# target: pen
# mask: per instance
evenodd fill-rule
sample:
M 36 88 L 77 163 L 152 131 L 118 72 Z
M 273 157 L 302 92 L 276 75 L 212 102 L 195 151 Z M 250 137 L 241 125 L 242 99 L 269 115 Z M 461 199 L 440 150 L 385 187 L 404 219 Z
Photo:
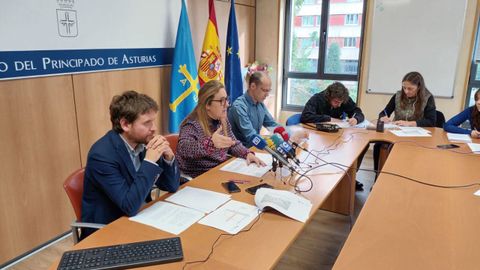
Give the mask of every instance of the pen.
M 354 113 L 351 118 L 354 118 L 356 114 L 357 113 Z
M 250 183 L 250 181 L 248 180 L 230 180 L 235 183 L 240 184 Z

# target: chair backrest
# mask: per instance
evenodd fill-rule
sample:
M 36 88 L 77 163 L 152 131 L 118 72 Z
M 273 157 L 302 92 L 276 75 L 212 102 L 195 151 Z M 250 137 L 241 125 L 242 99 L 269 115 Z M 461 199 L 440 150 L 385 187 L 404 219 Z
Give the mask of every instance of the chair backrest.
M 172 150 L 175 155 L 178 143 L 179 134 L 173 133 L 175 134 L 169 134 L 164 136 L 167 140 L 169 143 Z
M 295 125 L 299 124 L 300 122 L 301 117 L 301 113 L 296 114 L 292 115 L 287 119 L 286 124 L 286 126 Z
M 64 182 L 63 186 L 69 198 L 76 215 L 77 221 L 81 220 L 82 196 L 84 188 L 84 175 L 85 169 L 81 168 L 72 173 L 70 176 L 68 176 Z
M 435 126 L 439 128 L 443 128 L 444 125 L 446 120 L 445 121 L 445 117 L 443 113 L 437 110 L 436 113 L 436 122 Z

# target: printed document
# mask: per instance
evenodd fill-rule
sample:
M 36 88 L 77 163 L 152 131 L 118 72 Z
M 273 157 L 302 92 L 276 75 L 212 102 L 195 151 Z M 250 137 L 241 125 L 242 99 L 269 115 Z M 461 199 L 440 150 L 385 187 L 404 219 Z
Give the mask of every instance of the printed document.
M 168 201 L 176 204 L 185 206 L 193 209 L 198 210 L 204 213 L 209 213 L 216 209 L 221 205 L 230 200 L 231 195 L 226 194 L 203 189 L 196 188 L 187 186 L 166 199 Z
M 201 212 L 196 210 L 173 204 L 161 201 L 160 201 L 142 211 L 135 216 L 129 218 L 129 220 L 137 222 L 177 235 L 179 234 L 195 223 L 205 215 Z
M 250 205 L 242 202 L 231 200 L 222 206 L 199 221 L 200 225 L 201 224 L 219 229 L 231 234 L 236 234 L 251 222 L 259 215 L 260 211 L 256 206 Z
M 386 130 L 393 129 L 397 129 L 401 127 L 397 125 L 392 123 L 384 123 L 384 129 Z
M 371 124 L 369 120 L 365 119 L 363 122 L 359 123 L 356 125 L 352 126 L 346 121 L 335 122 L 331 122 L 332 124 L 336 124 L 337 125 L 341 128 L 355 128 L 366 129 L 367 127 L 367 126 L 371 125 L 373 126 L 373 124 Z
M 402 137 L 431 137 L 430 131 L 427 130 L 420 127 L 399 127 L 399 129 L 397 130 L 388 130 L 392 133 L 397 136 Z
M 454 142 L 467 143 L 471 143 L 472 141 L 470 136 L 466 134 L 465 134 L 447 133 L 447 137 L 449 141 Z
M 255 197 L 255 203 L 259 209 L 263 210 L 266 207 L 270 207 L 291 218 L 305 223 L 309 216 L 312 206 L 311 202 L 308 200 L 289 191 L 282 190 L 278 190 L 266 188 L 261 188 L 256 191 Z
M 242 158 L 236 158 L 224 166 L 219 170 L 224 171 L 231 172 L 257 177 L 261 177 L 267 172 L 271 169 L 272 160 L 272 156 L 267 153 L 255 153 L 256 156 L 263 161 L 267 165 L 264 167 L 260 167 L 253 163 L 254 164 L 247 165 L 246 160 Z
M 480 144 L 474 143 L 468 143 L 468 145 L 473 153 L 478 154 L 480 154 Z

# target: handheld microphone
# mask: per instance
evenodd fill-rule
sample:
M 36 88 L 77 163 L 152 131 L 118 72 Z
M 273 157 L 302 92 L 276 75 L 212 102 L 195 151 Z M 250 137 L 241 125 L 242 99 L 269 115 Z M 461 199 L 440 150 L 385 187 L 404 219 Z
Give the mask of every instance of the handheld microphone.
M 281 136 L 277 134 L 271 135 L 272 141 L 276 144 L 278 152 L 285 153 L 286 157 L 292 159 L 298 166 L 300 162 L 296 157 L 296 155 L 294 150 L 291 145 L 284 141 L 283 140 Z M 278 149 L 282 149 L 280 150 L 278 150 Z
M 287 142 L 288 142 L 290 137 L 288 133 L 284 127 L 283 126 L 279 126 L 274 129 L 274 133 L 276 133 L 280 135 L 286 143 Z
M 271 155 L 284 165 L 289 169 L 292 171 L 295 171 L 295 169 L 285 158 L 280 155 L 275 151 L 269 147 L 265 147 L 267 146 L 267 142 L 262 138 L 258 135 L 254 135 L 252 142 L 253 146 L 260 150 L 264 150 L 271 154 Z

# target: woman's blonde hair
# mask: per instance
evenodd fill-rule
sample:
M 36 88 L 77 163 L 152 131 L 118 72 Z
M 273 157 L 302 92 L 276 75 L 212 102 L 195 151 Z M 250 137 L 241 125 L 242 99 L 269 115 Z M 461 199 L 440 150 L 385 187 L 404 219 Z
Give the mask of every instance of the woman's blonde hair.
M 198 98 L 198 104 L 194 109 L 185 119 L 181 124 L 182 125 L 188 120 L 197 120 L 200 124 L 204 132 L 207 136 L 211 136 L 212 133 L 209 127 L 210 118 L 209 117 L 206 108 L 206 106 L 211 104 L 214 97 L 220 90 L 220 89 L 225 88 L 223 84 L 219 81 L 215 80 L 211 80 L 204 84 L 199 91 Z

